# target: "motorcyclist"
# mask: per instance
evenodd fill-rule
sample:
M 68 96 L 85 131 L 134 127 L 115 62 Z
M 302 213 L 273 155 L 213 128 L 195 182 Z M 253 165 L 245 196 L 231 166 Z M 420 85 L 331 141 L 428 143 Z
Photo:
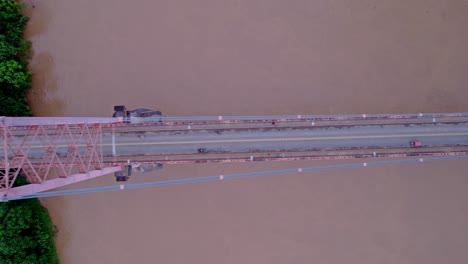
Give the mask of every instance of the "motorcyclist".
M 207 152 L 206 148 L 199 148 L 198 151 L 200 153 L 206 153 Z

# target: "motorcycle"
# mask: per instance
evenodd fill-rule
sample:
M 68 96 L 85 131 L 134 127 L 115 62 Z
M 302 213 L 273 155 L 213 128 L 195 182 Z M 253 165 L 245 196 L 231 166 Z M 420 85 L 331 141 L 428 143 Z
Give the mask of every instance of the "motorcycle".
M 198 151 L 198 153 L 207 153 L 207 149 L 205 148 L 199 148 Z

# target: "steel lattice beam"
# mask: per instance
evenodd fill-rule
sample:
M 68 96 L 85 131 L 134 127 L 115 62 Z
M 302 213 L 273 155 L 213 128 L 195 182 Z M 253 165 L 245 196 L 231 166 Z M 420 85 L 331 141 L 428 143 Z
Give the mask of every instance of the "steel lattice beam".
M 79 181 L 103 175 L 120 170 L 120 166 L 106 168 L 102 160 L 102 131 L 103 125 L 109 125 L 117 120 L 113 118 L 106 119 L 102 118 L 97 119 L 69 118 L 65 119 L 49 118 L 22 118 L 0 117 L 0 130 L 2 138 L 2 153 L 0 157 L 0 196 L 15 195 L 24 195 L 59 187 Z M 20 187 L 13 187 L 19 174 L 23 174 L 31 185 Z M 58 155 L 58 148 L 67 148 L 66 155 Z M 50 179 L 51 175 L 56 177 Z

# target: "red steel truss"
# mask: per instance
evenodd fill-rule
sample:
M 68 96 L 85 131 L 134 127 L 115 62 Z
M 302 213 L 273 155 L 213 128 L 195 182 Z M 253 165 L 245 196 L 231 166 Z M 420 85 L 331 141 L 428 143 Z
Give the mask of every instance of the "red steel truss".
M 452 123 L 457 122 L 467 122 L 468 113 L 447 114 L 413 115 L 400 115 L 380 116 L 376 117 L 364 115 L 356 117 L 339 116 L 331 117 L 309 117 L 305 116 L 273 118 L 265 117 L 230 119 L 220 116 L 214 119 L 206 118 L 179 118 L 156 121 L 149 119 L 145 123 L 137 118 L 134 123 L 124 122 L 123 117 L 117 118 L 36 117 L 0 117 L 0 136 L 3 143 L 0 146 L 0 202 L 4 196 L 23 196 L 56 188 L 123 170 L 123 166 L 131 161 L 117 161 L 114 155 L 111 161 L 103 162 L 102 144 L 103 128 L 111 127 L 113 132 L 117 130 L 131 132 L 146 131 L 150 129 L 159 129 L 159 131 L 191 130 L 193 125 L 203 129 L 245 128 L 254 127 L 278 126 L 280 122 L 284 122 L 285 126 L 315 126 L 316 121 L 348 122 L 340 125 L 354 125 L 347 121 L 390 120 L 389 124 L 399 124 L 399 120 L 414 119 L 414 123 L 431 123 L 440 122 Z M 223 157 L 201 158 L 169 159 L 143 160 L 137 163 L 144 164 L 174 164 L 216 162 L 238 162 L 281 160 L 337 159 L 383 157 L 392 157 L 437 155 L 467 155 L 467 149 L 462 149 L 430 153 L 426 152 L 410 153 L 405 149 L 400 153 L 361 154 L 351 155 L 346 154 L 331 156 L 289 156 L 237 157 L 221 158 Z M 30 184 L 18 187 L 14 186 L 20 173 L 25 176 Z M 334 125 L 328 123 L 321 126 Z
M 106 168 L 102 161 L 102 127 L 117 121 L 113 118 L 24 118 L 0 117 L 0 131 L 3 144 L 0 157 L 0 196 L 19 195 L 25 195 L 58 187 L 121 170 L 120 166 Z M 13 187 L 20 173 L 25 176 L 30 184 L 22 187 Z M 48 178 L 50 174 L 56 176 Z

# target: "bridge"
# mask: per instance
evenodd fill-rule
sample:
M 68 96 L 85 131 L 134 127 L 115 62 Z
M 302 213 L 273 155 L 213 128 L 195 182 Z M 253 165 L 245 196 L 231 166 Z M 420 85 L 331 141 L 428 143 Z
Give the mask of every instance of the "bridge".
M 411 157 L 468 155 L 468 113 L 421 113 L 398 115 L 323 115 L 211 117 L 168 117 L 139 115 L 108 118 L 73 118 L 1 117 L 1 124 L 3 140 L 0 173 L 0 195 L 5 197 L 31 194 L 48 190 L 115 172 L 117 180 L 124 181 L 136 170 L 144 171 L 159 168 L 165 164 L 174 164 L 220 162 L 239 162 L 291 160 Z M 14 183 L 21 171 L 31 184 L 18 187 Z M 421 146 L 410 146 L 411 141 L 422 142 Z

